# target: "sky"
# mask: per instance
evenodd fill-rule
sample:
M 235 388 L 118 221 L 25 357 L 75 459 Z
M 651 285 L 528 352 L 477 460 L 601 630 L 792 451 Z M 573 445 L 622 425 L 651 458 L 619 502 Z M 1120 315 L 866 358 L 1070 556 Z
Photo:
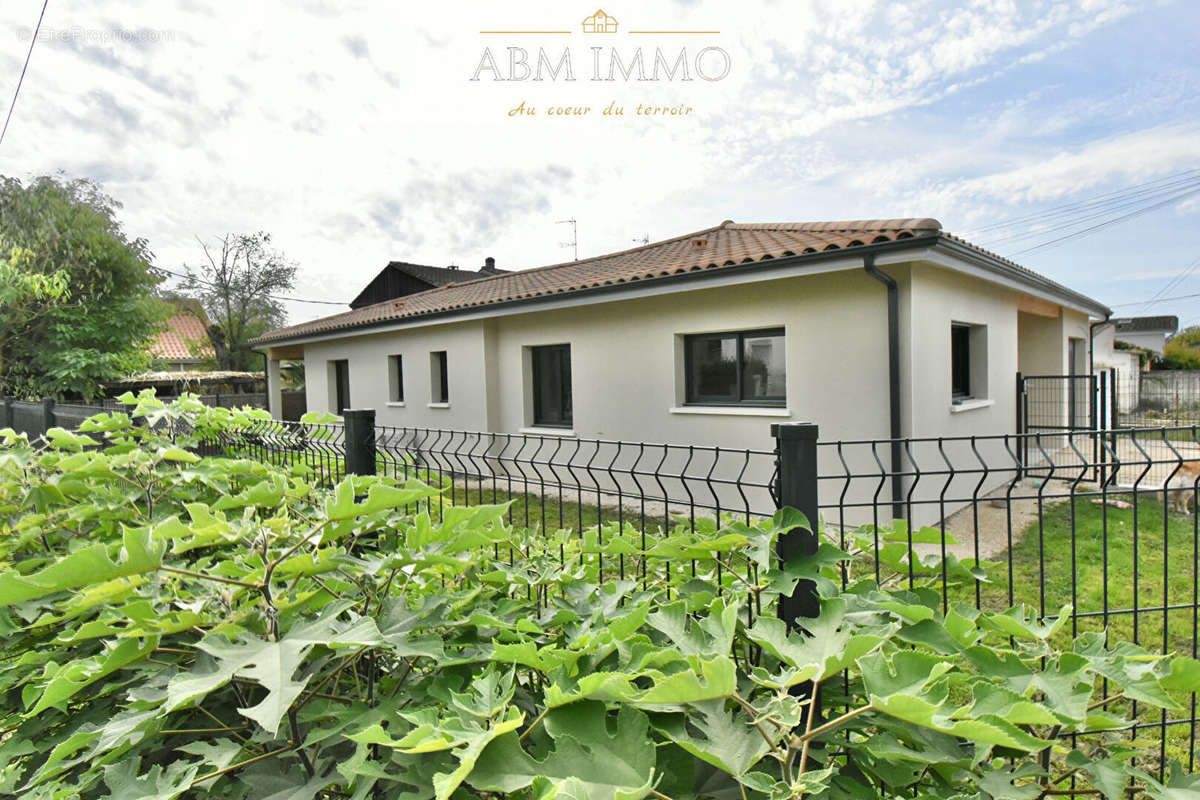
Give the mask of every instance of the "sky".
M 292 297 L 286 308 L 293 323 L 339 311 L 390 260 L 477 269 L 488 255 L 510 270 L 572 259 L 570 219 L 576 219 L 580 258 L 711 227 L 726 219 L 744 222 L 925 217 L 1113 307 L 1117 314 L 1176 314 L 1184 325 L 1200 323 L 1200 297 L 1141 302 L 1200 293 L 1200 194 L 1173 199 L 1163 186 L 1194 187 L 1200 163 L 1200 4 L 1190 0 L 986 0 L 958 3 L 923 0 L 675 0 L 601 1 L 618 30 L 608 35 L 582 32 L 600 0 L 359 4 L 318 0 L 98 2 L 50 0 L 0 155 L 0 174 L 24 178 L 52 172 L 93 179 L 122 204 L 121 220 L 128 234 L 148 239 L 157 266 L 173 271 L 203 258 L 198 240 L 262 230 L 300 268 Z M 7 111 L 44 0 L 5 0 L 0 6 L 0 102 Z M 1159 207 L 1055 245 L 1022 251 L 1161 200 Z M 1130 198 L 1121 208 L 1068 206 L 1100 196 Z M 632 61 L 640 51 L 646 80 L 609 69 Z M 1139 195 L 1110 195 L 1155 181 Z M 570 52 L 573 82 L 558 61 Z M 667 114 L 638 114 L 638 106 L 668 109 Z M 536 81 L 540 50 L 548 60 Z

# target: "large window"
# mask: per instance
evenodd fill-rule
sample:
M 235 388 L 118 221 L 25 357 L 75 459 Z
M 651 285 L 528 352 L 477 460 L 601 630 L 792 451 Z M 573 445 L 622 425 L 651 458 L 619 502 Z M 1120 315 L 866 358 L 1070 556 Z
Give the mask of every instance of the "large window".
M 447 351 L 436 351 L 430 353 L 431 391 L 431 402 L 441 404 L 449 403 Z
M 389 402 L 398 403 L 404 403 L 404 383 L 403 360 L 401 355 L 393 355 L 388 357 L 389 377 Z
M 690 404 L 729 405 L 782 406 L 786 400 L 786 384 L 783 329 L 762 330 L 713 334 L 690 335 L 685 337 L 686 402 Z
M 552 345 L 531 347 L 532 373 L 533 421 L 535 426 L 571 427 L 573 420 L 571 382 L 570 345 Z

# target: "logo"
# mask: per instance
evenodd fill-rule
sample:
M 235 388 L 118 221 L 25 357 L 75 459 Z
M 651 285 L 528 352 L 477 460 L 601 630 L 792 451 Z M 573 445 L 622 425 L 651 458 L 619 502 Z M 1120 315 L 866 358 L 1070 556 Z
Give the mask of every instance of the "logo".
M 668 29 L 621 29 L 617 19 L 601 9 L 581 20 L 580 29 L 585 36 L 600 34 L 612 37 L 605 45 L 596 44 L 594 38 L 577 49 L 569 44 L 573 31 L 547 27 L 479 31 L 484 35 L 522 36 L 519 44 L 484 48 L 469 79 L 472 83 L 484 80 L 510 82 L 573 83 L 579 80 L 594 82 L 654 83 L 703 81 L 713 83 L 729 76 L 732 66 L 729 53 L 709 38 L 721 32 L 714 30 Z M 548 41 L 568 41 L 566 45 L 529 47 L 528 37 L 542 37 Z
M 615 17 L 608 15 L 601 8 L 592 15 L 585 18 L 582 22 L 582 32 L 591 34 L 598 33 L 610 34 L 617 33 L 618 29 L 618 22 Z

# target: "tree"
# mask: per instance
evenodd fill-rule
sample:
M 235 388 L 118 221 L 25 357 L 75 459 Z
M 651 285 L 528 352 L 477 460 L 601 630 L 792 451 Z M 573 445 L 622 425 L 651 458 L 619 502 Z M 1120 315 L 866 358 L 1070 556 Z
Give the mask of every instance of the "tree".
M 1155 366 L 1162 369 L 1200 370 L 1200 326 L 1191 326 L 1180 331 L 1168 341 L 1163 356 L 1155 361 Z
M 148 345 L 169 311 L 155 293 L 162 278 L 153 270 L 146 240 L 128 237 L 115 217 L 120 205 L 91 181 L 49 176 L 37 177 L 24 184 L 18 179 L 0 176 L 0 257 L 24 277 L 25 290 L 16 289 L 17 295 L 0 299 L 7 335 L 0 340 L 0 392 L 25 396 L 80 396 L 88 400 L 98 393 L 103 382 L 143 371 L 150 363 Z M 29 293 L 30 286 L 45 279 L 41 291 Z M 62 293 L 45 291 L 64 282 Z M 12 323 L 18 318 L 20 331 Z
M 2 255 L 4 248 L 0 245 L 0 309 L 4 309 L 0 321 L 0 376 L 5 368 L 4 354 L 10 342 L 24 334 L 44 315 L 69 296 L 66 273 L 60 270 L 48 275 L 32 272 L 23 266 L 29 254 L 21 248 L 12 248 L 6 256 Z
M 225 370 L 249 370 L 262 368 L 247 343 L 252 339 L 283 323 L 286 316 L 283 306 L 275 296 L 293 287 L 297 266 L 271 246 L 270 234 L 259 232 L 252 234 L 227 235 L 220 240 L 220 254 L 216 257 L 205 242 L 199 241 L 206 261 L 197 267 L 183 265 L 188 275 L 183 288 L 199 299 L 212 321 L 208 329 L 218 368 Z

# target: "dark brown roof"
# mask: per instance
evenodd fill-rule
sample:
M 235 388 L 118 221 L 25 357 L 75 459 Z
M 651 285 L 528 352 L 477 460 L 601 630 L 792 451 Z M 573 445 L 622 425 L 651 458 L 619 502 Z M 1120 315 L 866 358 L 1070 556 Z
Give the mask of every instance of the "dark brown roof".
M 715 227 L 636 248 L 586 259 L 456 283 L 270 332 L 251 343 L 258 345 L 397 320 L 429 316 L 500 303 L 518 301 L 652 279 L 669 277 L 774 259 L 919 238 L 935 241 L 942 235 L 939 221 L 926 218 L 827 222 L 742 224 L 726 221 Z M 1004 263 L 1046 284 L 1051 282 L 1010 262 Z
M 506 274 L 507 271 L 486 266 L 477 270 L 466 270 L 455 267 L 437 267 L 406 262 L 392 261 L 387 264 L 350 303 L 351 308 L 356 309 L 375 302 L 382 302 L 384 298 L 393 299 L 404 295 L 455 282 L 461 282 L 499 274 Z M 383 286 L 389 273 L 403 273 L 416 279 L 411 291 L 380 294 L 387 291 L 387 287 Z
M 1116 330 L 1120 333 L 1143 332 L 1167 332 L 1174 334 L 1178 329 L 1179 321 L 1177 316 L 1147 316 L 1145 317 L 1117 318 L 1112 319 L 1116 326 Z

